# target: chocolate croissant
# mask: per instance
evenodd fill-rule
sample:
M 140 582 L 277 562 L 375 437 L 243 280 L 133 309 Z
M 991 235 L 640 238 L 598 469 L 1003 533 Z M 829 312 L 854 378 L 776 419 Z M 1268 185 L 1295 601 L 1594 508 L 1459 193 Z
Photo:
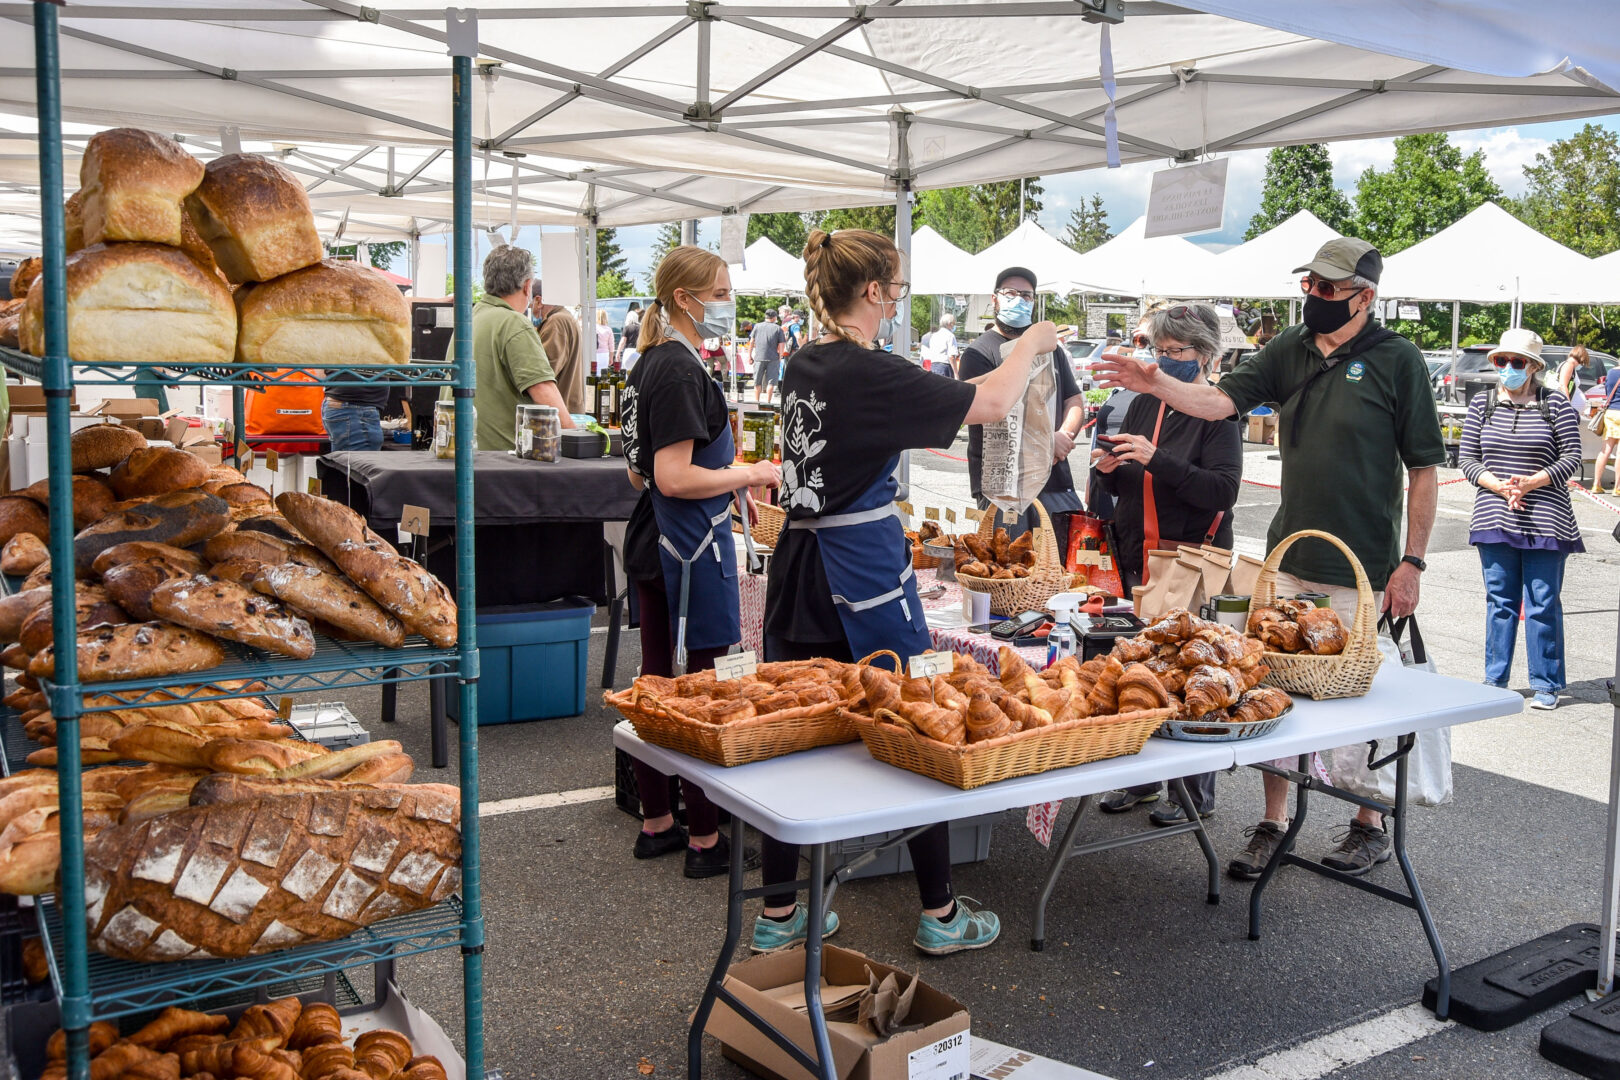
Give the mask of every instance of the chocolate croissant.
M 1272 688 L 1260 688 L 1244 694 L 1230 710 L 1232 721 L 1243 723 L 1253 723 L 1272 719 L 1278 716 L 1291 704 L 1291 700 L 1286 693 Z
M 1313 608 L 1298 617 L 1299 632 L 1305 646 L 1315 655 L 1339 655 L 1347 644 L 1347 633 L 1340 616 L 1331 608 Z
M 1195 637 L 1183 644 L 1178 654 L 1178 662 L 1182 667 L 1191 669 L 1203 665 L 1223 666 L 1220 650 L 1211 642 Z
M 1118 711 L 1122 713 L 1163 708 L 1170 704 L 1170 695 L 1153 671 L 1143 664 L 1128 665 L 1119 677 L 1117 684 Z

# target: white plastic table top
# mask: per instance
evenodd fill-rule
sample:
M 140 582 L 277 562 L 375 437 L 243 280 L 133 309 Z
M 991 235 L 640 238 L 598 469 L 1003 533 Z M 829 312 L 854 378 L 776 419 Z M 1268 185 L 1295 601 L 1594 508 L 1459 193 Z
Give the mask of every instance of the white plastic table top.
M 861 742 L 822 748 L 733 768 L 716 766 L 639 740 L 628 720 L 614 727 L 614 745 L 664 772 L 694 780 L 715 803 L 784 843 L 824 843 L 1086 795 L 1401 734 L 1518 713 L 1524 700 L 1513 692 L 1384 664 L 1367 697 L 1324 702 L 1298 698 L 1293 713 L 1269 736 L 1240 742 L 1202 743 L 1151 738 L 1139 754 L 1003 781 L 966 791 L 874 760 Z

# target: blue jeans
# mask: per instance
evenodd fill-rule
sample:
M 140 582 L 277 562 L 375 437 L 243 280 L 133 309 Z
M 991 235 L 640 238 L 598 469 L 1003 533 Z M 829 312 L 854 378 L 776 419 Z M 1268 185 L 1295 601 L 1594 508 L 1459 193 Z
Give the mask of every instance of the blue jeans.
M 323 423 L 334 451 L 375 451 L 381 449 L 383 441 L 379 410 L 371 406 L 356 405 L 327 399 L 322 406 Z
M 1505 687 L 1513 660 L 1521 602 L 1523 609 L 1529 680 L 1533 691 L 1558 692 L 1565 688 L 1565 667 L 1560 596 L 1567 554 L 1559 551 L 1519 549 L 1502 543 L 1478 544 L 1487 596 L 1486 656 L 1485 671 L 1488 682 Z

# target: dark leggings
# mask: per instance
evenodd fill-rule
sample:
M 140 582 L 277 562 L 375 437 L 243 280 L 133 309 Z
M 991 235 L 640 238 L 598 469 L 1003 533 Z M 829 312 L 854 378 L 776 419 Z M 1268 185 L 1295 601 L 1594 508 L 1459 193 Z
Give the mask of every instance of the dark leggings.
M 942 821 L 907 841 L 924 910 L 947 907 L 952 901 L 949 824 Z M 787 661 L 822 657 L 848 663 L 855 660 L 846 641 L 819 643 L 799 643 L 768 635 L 765 642 L 766 658 L 771 661 Z M 798 845 L 784 844 L 761 832 L 762 884 L 766 886 L 797 880 L 800 858 Z M 767 907 L 787 907 L 796 903 L 796 893 L 767 894 L 764 899 Z
M 634 582 L 639 612 L 643 675 L 674 676 L 674 640 L 671 634 L 668 598 L 662 580 Z M 669 777 L 638 759 L 632 759 L 644 819 L 661 817 L 671 812 Z M 707 836 L 718 830 L 718 809 L 697 785 L 683 778 L 680 782 L 686 809 L 689 836 Z M 692 672 L 712 667 L 716 658 L 728 651 L 727 647 L 689 651 L 687 669 Z

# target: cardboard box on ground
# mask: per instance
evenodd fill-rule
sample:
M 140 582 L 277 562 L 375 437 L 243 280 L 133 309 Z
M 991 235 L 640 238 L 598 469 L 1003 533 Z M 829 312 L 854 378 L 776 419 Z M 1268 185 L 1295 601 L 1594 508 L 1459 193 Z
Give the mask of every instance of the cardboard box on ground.
M 173 445 L 196 455 L 211 464 L 220 464 L 223 455 L 210 426 L 191 423 L 192 414 L 177 409 L 161 414 L 155 398 L 107 398 L 83 412 L 77 411 L 77 392 L 70 392 L 70 432 L 99 423 L 117 423 L 137 430 L 151 443 Z M 37 385 L 9 384 L 7 388 L 11 403 L 10 433 L 0 454 L 0 491 L 20 490 L 46 477 L 48 470 L 48 441 L 44 389 Z
M 1245 441 L 1253 443 L 1272 444 L 1278 429 L 1278 418 L 1275 413 L 1249 414 L 1245 422 Z
M 858 996 L 852 988 L 865 989 L 873 976 L 879 981 L 892 974 L 912 999 L 903 1026 L 909 1028 L 882 1040 L 862 1024 L 829 1020 L 828 1029 L 836 1075 L 842 1080 L 941 1080 L 967 1073 L 970 1017 L 962 1003 L 918 978 L 914 989 L 907 990 L 915 976 L 852 951 L 828 945 L 823 947 L 823 1005 L 828 1012 Z M 803 1010 L 804 949 L 755 956 L 729 968 L 725 988 L 796 1045 L 814 1056 L 809 1020 Z M 704 1030 L 721 1042 L 724 1055 L 767 1080 L 815 1080 L 811 1075 L 770 1040 L 722 1002 L 717 1002 Z M 926 1071 L 937 1062 L 940 1071 Z

